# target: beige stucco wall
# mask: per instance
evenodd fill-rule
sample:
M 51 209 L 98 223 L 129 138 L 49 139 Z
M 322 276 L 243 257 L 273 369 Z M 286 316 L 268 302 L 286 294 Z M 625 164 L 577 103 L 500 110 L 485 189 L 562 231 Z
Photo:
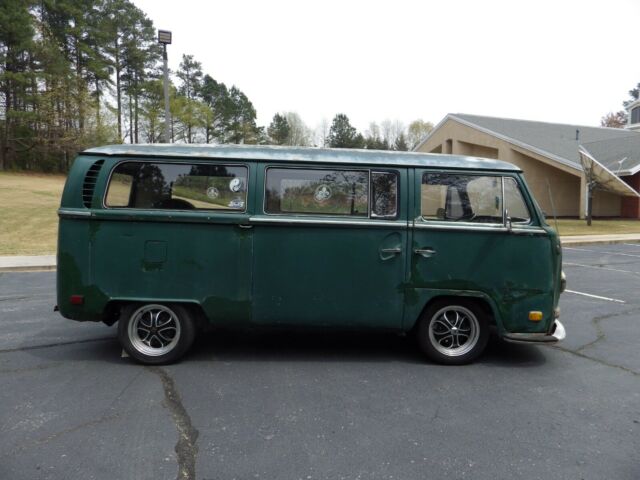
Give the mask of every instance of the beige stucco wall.
M 621 212 L 621 196 L 609 192 L 599 191 L 594 192 L 593 211 L 593 216 L 620 216 Z
M 567 173 L 513 149 L 502 149 L 500 159 L 515 164 L 523 170 L 528 185 L 540 206 L 547 216 L 552 216 L 555 208 L 555 216 L 580 216 L 580 176 Z
M 499 159 L 515 164 L 523 170 L 528 184 L 541 208 L 550 216 L 553 212 L 549 191 L 550 187 L 557 216 L 584 216 L 585 189 L 580 186 L 584 184 L 582 172 L 574 168 L 560 164 L 554 160 L 453 120 L 449 119 L 432 133 L 425 143 L 417 149 L 421 152 L 440 152 Z M 619 196 L 599 191 L 594 200 L 594 216 L 620 216 L 621 201 Z M 448 144 L 452 145 L 449 153 Z

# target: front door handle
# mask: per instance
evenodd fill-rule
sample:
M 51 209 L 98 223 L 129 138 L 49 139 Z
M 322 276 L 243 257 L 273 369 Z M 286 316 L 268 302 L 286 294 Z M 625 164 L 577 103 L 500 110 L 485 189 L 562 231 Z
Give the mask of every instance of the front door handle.
M 237 224 L 238 227 L 244 229 L 249 229 L 253 228 L 253 225 L 247 224 Z
M 402 249 L 400 247 L 397 247 L 393 248 L 386 248 L 379 250 L 382 252 L 380 253 L 393 254 L 398 254 L 402 253 Z
M 416 249 L 414 250 L 414 254 L 419 255 L 423 257 L 428 258 L 435 256 L 437 252 L 434 249 L 430 248 L 423 248 L 421 249 Z

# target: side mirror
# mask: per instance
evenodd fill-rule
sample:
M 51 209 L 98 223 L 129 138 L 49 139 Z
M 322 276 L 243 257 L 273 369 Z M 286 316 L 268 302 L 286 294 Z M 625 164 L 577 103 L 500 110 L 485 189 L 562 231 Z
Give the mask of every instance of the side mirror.
M 504 219 L 504 227 L 508 230 L 506 231 L 511 232 L 512 230 L 512 221 L 508 211 L 509 210 L 505 210 Z

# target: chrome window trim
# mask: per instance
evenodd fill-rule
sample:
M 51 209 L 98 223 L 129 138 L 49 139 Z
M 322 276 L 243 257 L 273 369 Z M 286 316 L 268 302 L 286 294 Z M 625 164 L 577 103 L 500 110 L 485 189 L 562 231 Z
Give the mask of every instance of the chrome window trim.
M 522 201 L 526 209 L 529 216 L 528 221 L 514 222 L 513 225 L 522 226 L 528 226 L 533 224 L 533 218 L 530 207 L 528 205 L 522 190 L 521 185 L 517 177 L 513 176 L 502 176 L 503 182 L 503 210 L 506 210 L 505 194 L 505 187 L 504 189 L 505 179 L 511 179 L 515 184 L 515 188 L 519 193 Z
M 114 164 L 110 171 L 107 179 L 106 186 L 102 199 L 102 208 L 106 210 L 138 211 L 143 210 L 149 211 L 172 212 L 187 212 L 191 213 L 204 212 L 213 212 L 227 214 L 238 214 L 247 213 L 250 183 L 250 169 L 249 164 L 237 163 L 223 163 L 219 164 L 215 163 L 199 162 L 182 162 L 159 160 L 160 161 L 145 159 L 130 158 L 128 159 L 120 160 Z M 245 197 L 245 208 L 241 210 L 207 209 L 193 209 L 189 210 L 173 209 L 144 209 L 133 207 L 110 207 L 106 205 L 106 200 L 111 182 L 111 179 L 117 167 L 124 163 L 154 163 L 177 165 L 200 165 L 231 166 L 244 167 L 246 171 L 245 181 L 247 185 L 247 189 Z
M 249 218 L 249 223 L 256 224 L 288 224 L 311 225 L 353 226 L 372 227 L 381 227 L 388 228 L 407 229 L 408 225 L 406 221 L 402 222 L 394 221 L 378 221 L 365 218 L 361 221 L 349 219 L 342 220 L 338 219 L 320 219 L 287 217 L 283 215 L 274 216 L 273 215 L 266 217 L 258 216 Z
M 410 228 L 441 230 L 459 230 L 480 231 L 502 233 L 507 233 L 508 229 L 504 225 L 498 224 L 481 224 L 469 222 L 441 222 L 424 220 L 419 217 Z M 510 233 L 519 234 L 524 234 L 547 235 L 547 233 L 543 228 L 535 226 L 526 226 L 514 225 Z
M 529 220 L 526 222 L 521 222 L 513 223 L 513 230 L 517 227 L 531 226 L 536 227 L 533 222 L 533 217 L 520 183 L 516 176 L 506 175 L 500 173 L 484 172 L 440 171 L 433 172 L 423 171 L 420 180 L 420 187 L 423 183 L 425 175 L 432 173 L 445 173 L 453 175 L 466 176 L 474 176 L 495 177 L 501 179 L 501 184 L 502 196 L 501 200 L 502 206 L 502 224 L 498 223 L 491 223 L 485 225 L 500 225 L 504 226 L 506 222 L 505 184 L 505 179 L 508 178 L 513 180 L 518 191 L 529 214 Z M 443 222 L 442 220 L 425 218 L 422 214 L 422 210 L 420 207 L 420 220 L 427 222 Z M 453 220 L 444 222 L 449 223 L 466 224 L 477 225 L 472 222 L 458 222 Z
M 92 212 L 88 210 L 80 210 L 64 208 L 61 208 L 57 210 L 58 217 L 79 218 L 84 218 L 92 216 Z

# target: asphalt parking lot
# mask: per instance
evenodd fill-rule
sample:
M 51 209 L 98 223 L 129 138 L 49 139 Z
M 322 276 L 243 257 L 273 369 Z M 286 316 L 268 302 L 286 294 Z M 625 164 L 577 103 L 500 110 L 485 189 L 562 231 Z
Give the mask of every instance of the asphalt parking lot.
M 567 340 L 557 348 L 514 345 L 493 339 L 486 354 L 474 365 L 447 368 L 425 362 L 410 338 L 376 334 L 294 334 L 288 333 L 207 335 L 182 364 L 148 369 L 121 358 L 114 328 L 65 320 L 55 313 L 55 273 L 0 273 L 0 479 L 425 479 L 640 479 L 640 244 L 564 248 L 568 290 L 561 299 L 562 320 L 567 329 Z

